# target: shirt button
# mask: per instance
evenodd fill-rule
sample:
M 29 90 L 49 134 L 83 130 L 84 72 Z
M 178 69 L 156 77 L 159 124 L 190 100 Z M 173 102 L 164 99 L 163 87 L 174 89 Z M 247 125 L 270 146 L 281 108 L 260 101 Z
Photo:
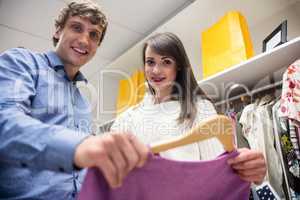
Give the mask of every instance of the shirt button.
M 76 192 L 72 192 L 72 197 L 75 198 L 76 196 Z
M 27 168 L 29 166 L 25 163 L 21 163 L 21 167 L 23 168 Z
M 65 172 L 65 169 L 63 167 L 59 167 L 59 171 L 61 172 Z

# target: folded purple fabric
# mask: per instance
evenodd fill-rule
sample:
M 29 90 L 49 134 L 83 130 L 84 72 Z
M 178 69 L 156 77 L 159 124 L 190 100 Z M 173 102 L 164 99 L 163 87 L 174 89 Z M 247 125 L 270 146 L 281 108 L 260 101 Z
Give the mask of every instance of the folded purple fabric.
M 227 153 L 221 155 L 214 160 L 193 162 L 168 160 L 154 155 L 150 155 L 148 161 L 144 167 L 132 171 L 124 180 L 122 187 L 115 189 L 110 188 L 99 170 L 93 168 L 88 170 L 87 176 L 86 176 L 79 196 L 79 200 L 184 200 L 182 199 L 191 200 L 248 200 L 250 191 L 250 183 L 243 181 L 239 177 L 226 162 L 230 158 L 238 154 L 236 151 L 229 154 Z

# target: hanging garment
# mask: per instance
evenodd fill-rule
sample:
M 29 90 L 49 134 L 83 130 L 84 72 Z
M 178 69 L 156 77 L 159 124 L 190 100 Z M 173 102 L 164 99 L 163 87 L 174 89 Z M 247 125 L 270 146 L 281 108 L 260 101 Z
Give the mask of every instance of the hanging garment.
M 265 200 L 263 199 L 270 200 L 278 200 L 282 199 L 278 196 L 276 194 L 272 187 L 267 183 L 264 184 L 260 186 L 261 187 L 256 188 L 256 193 L 259 199 L 260 200 Z
M 300 160 L 300 153 L 299 144 L 298 127 L 299 127 L 297 123 L 294 120 L 290 119 L 288 120 L 290 128 L 289 131 L 290 129 L 290 139 L 295 153 L 299 163 Z M 298 170 L 298 177 L 300 177 L 300 173 Z
M 267 163 L 267 173 L 264 180 L 269 182 L 278 194 L 280 197 L 284 197 L 284 192 L 282 188 L 283 174 L 280 159 L 274 145 L 275 141 L 273 130 L 273 122 L 271 118 L 270 114 L 268 110 L 269 104 L 273 105 L 272 101 L 266 100 L 267 98 L 263 98 L 262 100 L 256 102 L 245 107 L 240 118 L 240 123 L 242 124 L 244 136 L 248 141 L 251 149 L 259 150 L 263 153 Z M 267 101 L 262 101 L 264 99 Z
M 300 193 L 298 192 L 296 192 L 291 189 L 291 200 L 299 200 L 300 198 Z
M 150 155 L 146 164 L 143 168 L 136 169 L 127 176 L 124 181 L 122 187 L 115 189 L 110 189 L 101 173 L 96 169 L 89 169 L 88 173 L 84 181 L 83 186 L 79 195 L 79 200 L 154 200 L 158 199 L 169 200 L 180 200 L 184 199 L 193 200 L 248 200 L 250 189 L 250 183 L 243 181 L 232 169 L 227 163 L 227 160 L 239 154 L 235 151 L 229 154 L 225 153 L 214 160 L 206 161 L 177 161 L 165 159 L 158 156 Z
M 297 159 L 300 160 L 300 153 L 299 149 L 300 143 L 299 137 L 296 134 L 296 130 L 293 129 L 299 126 L 298 125 L 296 125 L 300 123 L 300 104 L 298 95 L 300 95 L 300 94 L 295 94 L 298 92 L 296 91 L 300 89 L 300 60 L 297 60 L 297 61 L 290 65 L 285 72 L 283 76 L 282 93 L 280 101 L 279 117 L 282 117 L 288 119 L 291 126 L 291 130 L 290 137 Z
M 238 112 L 240 113 L 237 113 L 236 120 L 236 130 L 237 146 L 239 148 L 247 148 L 251 149 L 250 148 L 249 144 L 243 133 L 242 124 L 240 123 L 239 122 L 242 112 Z
M 297 100 L 296 95 L 296 90 L 299 90 L 300 86 L 300 60 L 297 60 L 297 61 L 290 65 L 285 72 L 283 76 L 282 93 L 280 101 L 279 117 L 285 117 L 291 119 L 293 119 L 299 122 L 300 122 L 300 102 Z
M 288 120 L 287 120 L 283 118 L 279 118 L 279 114 L 280 102 L 277 102 L 273 107 L 273 115 L 274 133 L 276 145 L 276 147 L 279 153 L 281 162 L 284 169 L 283 171 L 289 199 L 292 199 L 292 192 L 290 191 L 295 191 L 296 193 L 300 193 L 300 179 L 297 177 L 292 173 L 293 169 L 298 168 L 299 168 L 299 163 L 297 163 L 297 161 L 295 153 L 290 139 L 289 132 Z
M 258 106 L 255 104 L 251 104 L 247 106 L 246 106 L 243 111 L 240 118 L 240 121 L 239 121 L 242 125 L 243 133 L 246 139 L 247 139 L 251 149 L 259 150 L 263 152 L 264 156 L 266 157 L 265 145 L 264 130 L 261 123 L 260 122 L 260 117 L 257 113 Z
M 294 147 L 292 139 L 292 135 L 294 136 L 296 133 L 296 128 L 294 124 L 289 120 L 286 120 L 286 123 L 287 131 L 285 135 L 284 133 L 281 139 L 281 142 L 283 146 L 283 150 L 284 150 L 287 156 L 287 162 L 290 173 L 294 174 L 292 175 L 294 176 L 300 180 L 300 163 L 298 159 L 297 158 L 296 150 Z

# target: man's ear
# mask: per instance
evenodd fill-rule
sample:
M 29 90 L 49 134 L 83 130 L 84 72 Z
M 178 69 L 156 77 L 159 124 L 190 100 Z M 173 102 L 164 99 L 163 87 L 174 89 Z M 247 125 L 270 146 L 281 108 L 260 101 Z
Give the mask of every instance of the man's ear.
M 61 28 L 57 28 L 54 34 L 53 33 L 53 37 L 59 41 L 61 33 Z

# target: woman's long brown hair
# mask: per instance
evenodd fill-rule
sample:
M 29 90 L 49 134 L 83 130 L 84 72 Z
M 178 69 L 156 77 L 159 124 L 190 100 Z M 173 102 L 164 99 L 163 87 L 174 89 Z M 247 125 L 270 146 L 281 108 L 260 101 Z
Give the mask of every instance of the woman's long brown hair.
M 143 61 L 145 66 L 145 54 L 147 47 L 151 48 L 155 53 L 173 58 L 175 61 L 177 69 L 177 73 L 175 83 L 172 89 L 171 95 L 173 100 L 179 100 L 181 107 L 181 111 L 179 116 L 177 120 L 180 124 L 186 121 L 189 123 L 187 124 L 192 124 L 196 116 L 197 110 L 196 105 L 197 97 L 204 99 L 209 99 L 202 89 L 199 87 L 197 82 L 192 71 L 191 65 L 183 45 L 179 38 L 175 34 L 166 32 L 168 33 L 160 33 L 153 36 L 148 39 L 145 43 L 143 47 Z M 155 96 L 155 90 L 149 85 L 150 92 Z

